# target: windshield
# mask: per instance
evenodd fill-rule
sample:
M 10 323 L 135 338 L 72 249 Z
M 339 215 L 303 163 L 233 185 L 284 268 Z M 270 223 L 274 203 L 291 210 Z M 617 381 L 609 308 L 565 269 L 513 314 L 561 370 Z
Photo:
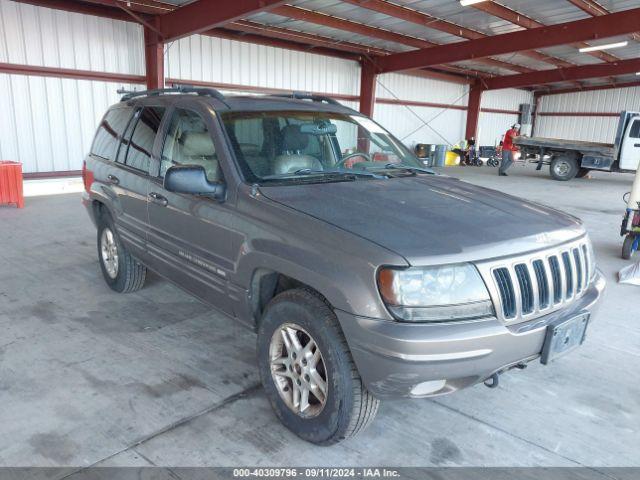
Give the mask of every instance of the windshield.
M 429 173 L 415 156 L 393 136 L 369 118 L 355 114 L 351 115 L 325 112 L 291 111 L 271 111 L 267 112 L 224 112 L 221 117 L 241 168 L 247 180 L 253 183 L 310 181 L 311 177 L 325 181 L 340 181 L 358 178 L 378 178 L 406 174 Z

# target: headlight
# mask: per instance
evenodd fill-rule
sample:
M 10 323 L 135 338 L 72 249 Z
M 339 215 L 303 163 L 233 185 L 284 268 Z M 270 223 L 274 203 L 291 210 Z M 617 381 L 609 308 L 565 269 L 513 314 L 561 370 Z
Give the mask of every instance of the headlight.
M 410 268 L 404 269 L 388 267 L 380 269 L 378 276 L 378 286 L 382 297 L 391 313 L 399 319 L 414 322 L 433 322 L 481 318 L 495 315 L 492 303 L 487 289 L 476 268 L 470 264 L 458 264 L 433 267 Z

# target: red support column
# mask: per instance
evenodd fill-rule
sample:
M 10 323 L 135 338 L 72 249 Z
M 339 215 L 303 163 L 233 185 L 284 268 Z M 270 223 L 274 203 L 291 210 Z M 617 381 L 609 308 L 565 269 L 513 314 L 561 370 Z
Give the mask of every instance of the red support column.
M 146 77 L 146 83 L 147 89 L 153 89 L 164 88 L 164 44 L 157 32 L 146 26 L 144 28 L 145 55 Z
M 466 124 L 465 139 L 476 138 L 481 105 L 481 99 L 483 90 L 477 85 L 473 85 L 469 92 Z
M 375 103 L 376 71 L 373 64 L 369 61 L 365 60 L 361 62 L 360 96 L 360 100 L 359 111 L 365 115 L 372 117 Z

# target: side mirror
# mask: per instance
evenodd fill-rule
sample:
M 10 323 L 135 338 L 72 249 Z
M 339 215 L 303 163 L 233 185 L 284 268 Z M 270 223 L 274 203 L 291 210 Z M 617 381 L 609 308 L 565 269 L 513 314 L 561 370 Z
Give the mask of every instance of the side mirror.
M 197 165 L 180 165 L 171 167 L 165 172 L 164 183 L 164 188 L 169 191 L 179 193 L 208 196 L 220 200 L 225 199 L 226 189 L 225 183 L 219 182 L 211 182 L 207 179 L 204 167 Z

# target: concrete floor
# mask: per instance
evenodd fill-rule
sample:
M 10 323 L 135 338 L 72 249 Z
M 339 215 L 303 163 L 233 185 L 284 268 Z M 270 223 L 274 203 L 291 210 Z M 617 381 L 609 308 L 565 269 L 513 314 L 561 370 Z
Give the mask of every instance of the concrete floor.
M 560 208 L 583 218 L 594 241 L 600 265 L 610 283 L 602 308 L 583 348 L 547 367 L 536 363 L 523 372 L 506 374 L 495 391 L 480 385 L 438 400 L 405 400 L 382 403 L 376 423 L 359 437 L 334 447 L 322 448 L 300 441 L 279 424 L 260 389 L 254 363 L 255 336 L 209 310 L 206 306 L 164 281 L 154 277 L 140 293 L 116 295 L 103 282 L 96 262 L 95 231 L 75 194 L 31 198 L 24 210 L 0 207 L 0 417 L 0 466 L 162 465 L 167 466 L 305 465 L 486 466 L 640 466 L 640 314 L 638 310 L 639 287 L 616 285 L 616 271 L 627 263 L 620 259 L 621 238 L 617 234 L 624 206 L 621 198 L 633 179 L 629 175 L 595 174 L 593 178 L 562 183 L 550 180 L 547 173 L 514 165 L 508 178 L 498 178 L 496 168 L 448 168 L 445 173 Z

